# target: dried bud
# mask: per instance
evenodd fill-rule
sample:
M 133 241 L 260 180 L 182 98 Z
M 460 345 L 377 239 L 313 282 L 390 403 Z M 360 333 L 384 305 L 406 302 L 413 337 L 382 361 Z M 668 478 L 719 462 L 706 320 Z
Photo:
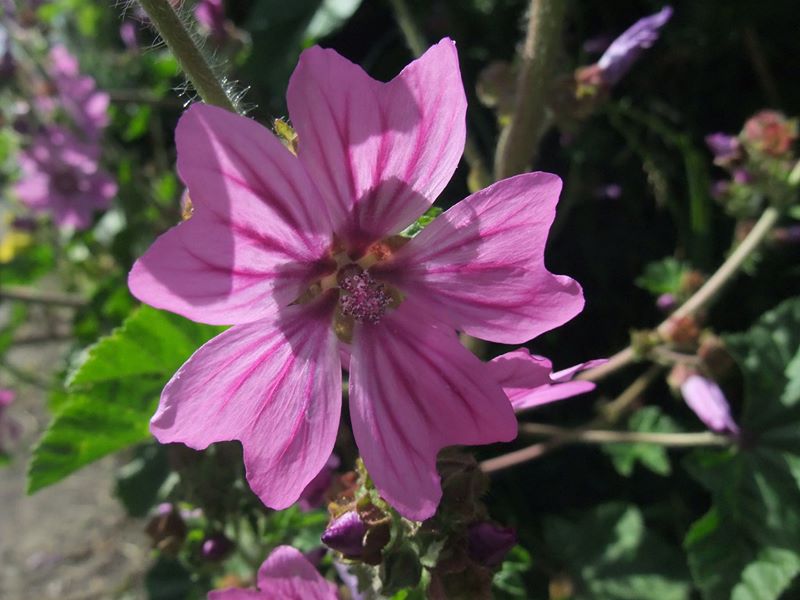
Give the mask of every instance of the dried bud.
M 350 511 L 333 520 L 322 535 L 321 539 L 324 544 L 350 558 L 358 558 L 362 556 L 364 548 L 364 540 L 367 530 L 367 526 L 362 520 L 359 514 L 354 511 Z
M 731 370 L 735 365 L 735 361 L 728 351 L 723 340 L 717 336 L 710 334 L 703 336 L 698 351 L 698 355 L 706 372 L 716 379 L 723 379 Z
M 470 526 L 467 533 L 468 547 L 468 555 L 475 561 L 490 567 L 500 566 L 507 554 L 517 543 L 517 536 L 514 529 L 501 527 L 491 522 L 485 521 L 476 523 Z
M 771 156 L 778 157 L 785 155 L 791 148 L 798 136 L 798 125 L 796 119 L 789 120 L 781 112 L 770 110 L 763 110 L 751 117 L 745 124 L 743 131 L 743 138 L 748 145 L 758 151 Z
M 696 270 L 688 270 L 682 274 L 679 285 L 681 294 L 687 297 L 694 293 L 696 291 L 704 284 L 706 279 L 703 274 Z
M 203 542 L 201 548 L 201 555 L 203 559 L 212 562 L 217 562 L 223 560 L 228 557 L 234 548 L 234 543 L 224 535 L 218 533 L 207 537 Z
M 157 509 L 157 513 L 148 523 L 145 530 L 150 537 L 155 548 L 164 553 L 174 555 L 179 551 L 187 535 L 187 527 L 176 506 L 166 503 L 161 505 Z
M 679 317 L 671 317 L 659 328 L 659 332 L 663 339 L 672 345 L 680 347 L 689 347 L 693 346 L 697 343 L 700 333 L 700 329 L 696 320 L 693 316 L 688 315 Z

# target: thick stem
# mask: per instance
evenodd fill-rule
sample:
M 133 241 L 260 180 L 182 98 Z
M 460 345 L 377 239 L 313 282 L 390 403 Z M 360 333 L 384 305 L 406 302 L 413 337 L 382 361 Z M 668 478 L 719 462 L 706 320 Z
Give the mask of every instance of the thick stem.
M 38 304 L 74 307 L 81 307 L 86 305 L 87 301 L 81 297 L 70 295 L 54 293 L 42 292 L 25 288 L 9 287 L 4 288 L 0 288 L 0 300 L 6 299 Z
M 738 274 L 748 257 L 761 245 L 777 222 L 780 216 L 779 211 L 773 207 L 768 207 L 748 234 L 704 285 L 682 305 L 667 319 L 658 326 L 657 330 L 662 330 L 667 327 L 670 319 L 693 315 L 713 303 L 728 283 Z M 634 361 L 636 357 L 632 348 L 628 347 L 612 356 L 608 362 L 581 374 L 576 378 L 592 381 L 598 381 L 618 371 Z
M 179 17 L 168 0 L 139 0 L 140 4 L 163 39 L 197 92 L 204 102 L 224 108 L 232 112 L 237 112 L 234 102 L 229 95 Z
M 731 438 L 710 432 L 688 433 L 671 433 L 599 430 L 592 429 L 584 430 L 572 430 L 550 425 L 531 423 L 520 424 L 520 433 L 541 436 L 565 438 L 572 443 L 602 444 L 611 443 L 644 443 L 672 447 L 717 446 L 724 446 L 733 443 Z
M 495 158 L 495 179 L 499 180 L 526 171 L 533 161 L 542 136 L 546 130 L 548 121 L 546 99 L 566 12 L 566 2 L 562 0 L 532 0 L 531 4 L 526 37 L 522 51 L 514 108 L 509 123 L 501 133 Z

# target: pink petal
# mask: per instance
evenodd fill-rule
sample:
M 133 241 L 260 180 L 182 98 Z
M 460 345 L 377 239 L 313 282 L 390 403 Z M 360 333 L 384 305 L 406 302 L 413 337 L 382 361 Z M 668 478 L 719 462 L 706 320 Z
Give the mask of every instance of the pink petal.
M 740 431 L 731 414 L 730 407 L 720 387 L 714 381 L 700 375 L 695 374 L 689 376 L 680 386 L 682 394 L 687 404 L 703 423 L 710 429 L 717 432 L 728 432 L 736 434 Z
M 331 50 L 314 47 L 304 51 L 289 84 L 287 99 L 292 122 L 299 135 L 299 155 L 328 205 L 334 208 L 337 230 L 353 244 L 366 243 L 400 230 L 412 222 L 435 200 L 452 176 L 464 148 L 466 103 L 454 41 L 445 39 L 410 64 L 391 82 L 384 84 L 372 79 L 360 68 Z
M 361 325 L 355 332 L 350 374 L 350 408 L 354 435 L 365 464 L 381 495 L 405 517 L 422 521 L 435 513 L 441 494 L 440 479 L 435 468 L 438 451 L 447 446 L 481 444 L 512 440 L 516 434 L 516 421 L 507 398 L 480 361 L 461 345 L 451 329 L 428 321 L 420 307 L 406 301 L 376 325 Z
M 270 555 L 260 568 L 258 574 L 258 587 L 264 594 L 263 598 L 287 600 L 337 600 L 337 586 L 323 577 L 301 552 L 290 546 L 278 546 Z
M 267 595 L 259 591 L 255 590 L 232 588 L 227 589 L 210 591 L 208 595 L 208 600 L 271 600 Z
M 375 274 L 399 286 L 408 296 L 424 302 L 424 310 L 456 328 L 476 337 L 504 343 L 521 343 L 568 321 L 581 311 L 584 303 L 582 289 L 572 278 L 551 274 L 544 265 L 544 252 L 549 229 L 554 217 L 562 181 L 557 176 L 546 173 L 528 173 L 504 180 L 472 195 L 444 213 L 399 251 L 393 263 Z
M 518 412 L 591 391 L 596 387 L 594 383 L 587 381 L 571 381 L 571 377 L 580 372 L 607 361 L 603 360 L 589 361 L 552 374 L 552 364 L 549 359 L 531 354 L 527 349 L 522 348 L 497 357 L 487 363 L 492 375 L 500 384 L 517 413 Z
M 202 449 L 215 442 L 233 440 L 242 442 L 248 481 L 253 490 L 267 506 L 280 510 L 294 503 L 306 486 L 326 464 L 332 451 L 338 427 L 341 404 L 341 375 L 337 343 L 332 326 L 332 302 L 323 299 L 315 304 L 287 307 L 276 319 L 235 326 L 205 344 L 181 367 L 163 390 L 159 407 L 151 422 L 151 432 L 162 443 L 181 442 L 194 449 Z
M 322 272 L 321 258 L 329 253 L 330 225 L 325 208 L 299 161 L 284 148 L 270 132 L 253 121 L 212 106 L 194 104 L 182 117 L 177 129 L 178 169 L 188 188 L 194 208 L 194 216 L 161 236 L 135 264 L 129 278 L 129 286 L 136 297 L 150 305 L 172 311 L 197 321 L 214 324 L 244 323 L 263 318 L 271 306 L 289 304 L 301 294 L 310 280 Z

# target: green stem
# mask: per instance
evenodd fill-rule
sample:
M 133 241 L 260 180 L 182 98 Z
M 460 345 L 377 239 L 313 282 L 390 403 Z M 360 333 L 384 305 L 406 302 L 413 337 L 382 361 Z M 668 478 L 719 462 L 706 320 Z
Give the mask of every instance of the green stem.
M 581 430 L 572 430 L 550 425 L 534 423 L 524 423 L 520 425 L 520 432 L 527 434 L 541 436 L 566 438 L 572 443 L 602 444 L 613 443 L 643 443 L 671 447 L 723 446 L 731 444 L 731 438 L 710 432 L 688 433 L 643 432 L 633 431 L 598 430 L 593 429 Z
M 204 102 L 224 108 L 232 112 L 237 112 L 234 101 L 227 92 L 188 31 L 181 19 L 168 0 L 139 0 L 140 4 L 172 53 L 197 92 Z
M 495 179 L 499 180 L 526 171 L 535 158 L 539 143 L 548 126 L 549 118 L 547 112 L 546 99 L 566 12 L 566 2 L 562 0 L 532 0 L 529 15 L 526 37 L 522 51 L 514 108 L 509 123 L 501 133 L 495 157 Z

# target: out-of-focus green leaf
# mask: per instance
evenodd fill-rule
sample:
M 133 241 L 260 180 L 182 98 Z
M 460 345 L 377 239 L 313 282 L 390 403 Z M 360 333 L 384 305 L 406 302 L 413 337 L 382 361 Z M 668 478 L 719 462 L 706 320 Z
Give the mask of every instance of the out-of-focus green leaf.
M 698 451 L 686 462 L 689 472 L 711 492 L 714 503 L 713 511 L 695 524 L 685 540 L 693 577 L 707 599 L 712 600 L 734 597 L 777 599 L 800 569 L 800 410 L 796 392 L 798 384 L 797 362 L 800 349 L 800 298 L 787 301 L 765 315 L 747 333 L 725 336 L 728 348 L 741 367 L 745 385 L 745 399 L 741 420 L 744 448 L 738 452 Z
M 681 554 L 647 529 L 638 507 L 619 504 L 605 504 L 577 518 L 549 517 L 544 521 L 544 536 L 548 545 L 567 570 L 575 587 L 575 600 L 604 598 L 604 600 L 654 598 L 662 600 L 685 599 L 689 597 L 688 573 Z
M 500 570 L 494 575 L 493 586 L 495 589 L 495 597 L 501 599 L 519 599 L 523 600 L 528 599 L 529 595 L 524 582 L 524 574 L 530 570 L 532 563 L 532 558 L 529 552 L 521 546 L 515 546 L 509 553 L 503 562 Z
M 400 234 L 405 237 L 412 238 L 416 236 L 436 218 L 444 211 L 440 207 L 432 206 L 421 216 L 413 223 L 404 229 Z
M 28 474 L 28 492 L 32 493 L 63 478 L 82 467 L 108 454 L 149 439 L 148 422 L 155 409 L 161 389 L 169 378 L 193 351 L 221 329 L 194 323 L 174 315 L 143 306 L 135 310 L 121 327 L 89 349 L 85 359 L 69 378 L 69 393 L 59 401 L 59 409 L 34 451 Z
M 322 0 L 305 31 L 305 39 L 317 40 L 331 33 L 346 22 L 355 12 L 361 4 L 363 0 Z
M 615 468 L 620 474 L 627 477 L 631 476 L 637 463 L 654 472 L 661 475 L 669 475 L 671 471 L 670 459 L 665 448 L 657 444 L 637 443 L 607 444 L 602 447 L 603 451 L 610 457 Z M 674 432 L 679 430 L 676 423 L 656 406 L 649 406 L 641 409 L 632 415 L 628 422 L 628 430 L 642 432 Z
M 636 284 L 640 287 L 655 295 L 659 295 L 669 293 L 675 294 L 680 290 L 682 277 L 689 269 L 688 265 L 672 257 L 669 257 L 662 260 L 650 263 L 646 266 L 643 274 L 636 280 Z
M 131 461 L 119 469 L 116 479 L 115 490 L 116 495 L 125 507 L 129 515 L 136 517 L 145 517 L 158 498 L 158 492 L 169 474 L 169 470 L 164 447 L 155 443 L 150 443 L 137 448 Z

